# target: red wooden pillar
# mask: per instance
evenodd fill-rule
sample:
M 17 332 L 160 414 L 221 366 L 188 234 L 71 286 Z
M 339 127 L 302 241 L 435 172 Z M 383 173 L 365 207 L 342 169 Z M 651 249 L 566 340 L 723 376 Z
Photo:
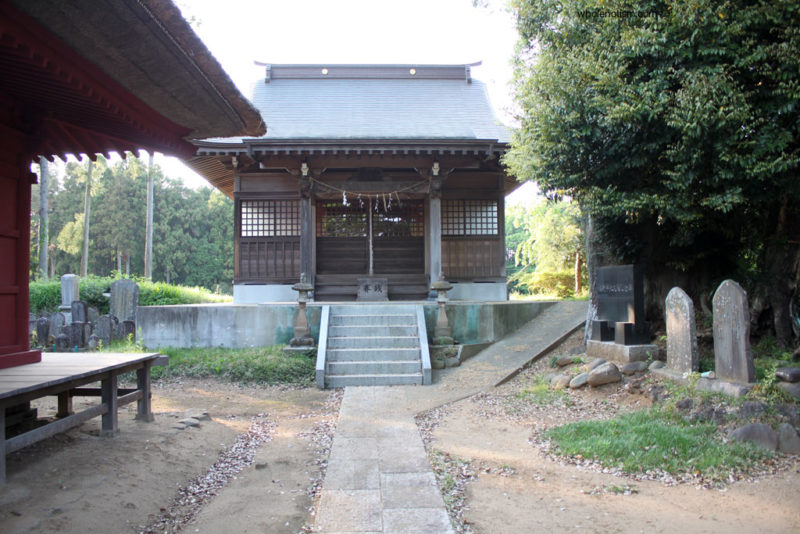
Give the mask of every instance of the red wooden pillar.
M 31 160 L 27 157 L 26 136 L 14 127 L 8 109 L 0 118 L 0 186 L 0 369 L 41 361 L 41 351 L 30 350 L 28 327 L 29 302 L 30 206 L 31 183 L 32 177 L 29 169 Z

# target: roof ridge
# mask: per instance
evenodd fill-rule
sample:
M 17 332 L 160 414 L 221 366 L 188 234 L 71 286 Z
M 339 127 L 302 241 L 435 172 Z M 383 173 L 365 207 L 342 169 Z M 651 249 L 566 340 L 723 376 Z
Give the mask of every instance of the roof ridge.
M 465 64 L 331 64 L 324 63 L 316 64 L 274 64 L 255 62 L 255 64 L 264 67 L 266 72 L 265 83 L 278 79 L 458 79 L 471 83 L 471 67 L 478 66 L 481 62 Z

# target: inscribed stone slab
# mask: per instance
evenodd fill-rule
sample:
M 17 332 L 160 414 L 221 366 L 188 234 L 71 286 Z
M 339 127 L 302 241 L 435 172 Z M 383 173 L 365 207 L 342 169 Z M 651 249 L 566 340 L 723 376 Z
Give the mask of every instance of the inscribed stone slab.
M 68 309 L 71 307 L 73 301 L 80 300 L 79 282 L 80 280 L 78 276 L 74 274 L 66 274 L 61 277 L 61 307 Z
M 84 323 L 88 322 L 88 307 L 86 303 L 81 301 L 75 301 L 71 302 L 71 322 L 77 322 Z
M 755 378 L 753 356 L 750 344 L 750 321 L 747 294 L 739 284 L 732 280 L 725 280 L 719 286 L 713 297 L 713 330 L 714 336 L 715 370 L 717 378 L 722 380 L 745 383 L 753 382 Z
M 388 301 L 388 278 L 370 278 L 358 278 L 358 286 L 357 301 Z
M 115 316 L 121 321 L 130 320 L 135 320 L 136 308 L 138 304 L 139 289 L 137 284 L 130 280 L 118 280 L 111 284 L 110 309 L 110 313 Z
M 699 367 L 699 356 L 696 333 L 695 313 L 692 300 L 681 288 L 675 287 L 668 293 L 665 303 L 667 338 L 667 367 L 680 374 L 698 371 Z

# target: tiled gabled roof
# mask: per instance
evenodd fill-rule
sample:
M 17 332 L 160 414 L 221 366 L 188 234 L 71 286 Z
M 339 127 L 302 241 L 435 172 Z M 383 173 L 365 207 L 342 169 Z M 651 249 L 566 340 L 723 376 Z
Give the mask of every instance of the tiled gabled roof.
M 268 131 L 260 140 L 276 142 L 282 141 L 339 140 L 350 142 L 360 140 L 475 140 L 507 143 L 510 137 L 508 131 L 496 118 L 489 102 L 485 86 L 479 81 L 471 79 L 469 65 L 265 65 L 267 76 L 254 85 L 252 101 L 265 119 Z M 241 142 L 242 138 L 206 140 L 210 142 Z

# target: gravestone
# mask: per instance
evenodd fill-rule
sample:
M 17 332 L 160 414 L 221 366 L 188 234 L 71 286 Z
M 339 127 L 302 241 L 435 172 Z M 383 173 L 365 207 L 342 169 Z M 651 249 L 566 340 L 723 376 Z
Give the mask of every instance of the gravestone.
M 49 320 L 50 326 L 49 328 L 51 335 L 55 336 L 62 331 L 62 327 L 66 324 L 66 318 L 64 314 L 60 312 L 55 312 L 49 316 Z
M 646 344 L 650 342 L 649 326 L 644 319 L 644 301 L 643 274 L 640 266 L 636 265 L 603 266 L 597 269 L 597 319 L 592 326 L 592 339 L 596 341 L 611 341 L 624 345 Z
M 68 348 L 81 347 L 84 345 L 85 323 L 73 322 L 66 325 L 63 329 L 63 333 L 67 335 Z
M 88 322 L 92 323 L 96 322 L 100 315 L 99 310 L 95 307 L 89 307 L 88 310 Z
M 33 333 L 35 329 L 36 323 L 38 319 L 36 315 L 30 312 L 29 317 L 29 335 L 30 337 Z
M 739 284 L 731 280 L 725 280 L 719 286 L 713 297 L 713 329 L 716 378 L 726 381 L 746 383 L 753 382 L 755 378 L 753 356 L 750 345 L 750 321 L 747 294 Z
M 132 340 L 135 341 L 136 335 L 136 331 L 135 322 L 131 320 L 126 320 L 118 323 L 115 334 L 115 338 L 122 340 L 127 340 L 128 336 L 132 336 Z
M 369 278 L 361 278 L 357 279 L 358 285 L 357 301 L 388 301 L 388 278 L 377 278 L 371 277 Z
M 109 315 L 104 315 L 99 317 L 95 323 L 95 328 L 94 333 L 103 344 L 107 347 L 115 338 L 115 332 L 118 321 L 117 321 L 116 317 Z
M 67 334 L 62 332 L 62 333 L 57 335 L 55 339 L 56 350 L 61 351 L 65 351 L 70 349 L 69 338 Z
M 60 311 L 70 311 L 72 302 L 80 300 L 79 280 L 80 280 L 78 276 L 74 274 L 66 274 L 61 277 L 61 305 L 59 308 Z
M 38 318 L 36 322 L 37 346 L 43 346 L 46 344 L 47 340 L 50 330 L 50 324 L 49 320 L 45 317 Z
M 87 339 L 86 347 L 91 350 L 96 350 L 98 346 L 99 342 L 99 338 L 96 335 L 92 334 Z
M 88 322 L 88 312 L 87 303 L 80 301 L 73 301 L 71 304 L 71 322 L 77 322 L 84 323 Z
M 667 338 L 667 368 L 680 374 L 698 371 L 699 367 L 699 354 L 696 333 L 695 313 L 693 303 L 690 297 L 680 287 L 675 287 L 668 293 L 665 303 Z
M 139 289 L 137 284 L 130 280 L 118 280 L 111 284 L 110 307 L 110 313 L 115 316 L 121 321 L 130 320 L 135 320 L 136 309 L 138 302 Z

